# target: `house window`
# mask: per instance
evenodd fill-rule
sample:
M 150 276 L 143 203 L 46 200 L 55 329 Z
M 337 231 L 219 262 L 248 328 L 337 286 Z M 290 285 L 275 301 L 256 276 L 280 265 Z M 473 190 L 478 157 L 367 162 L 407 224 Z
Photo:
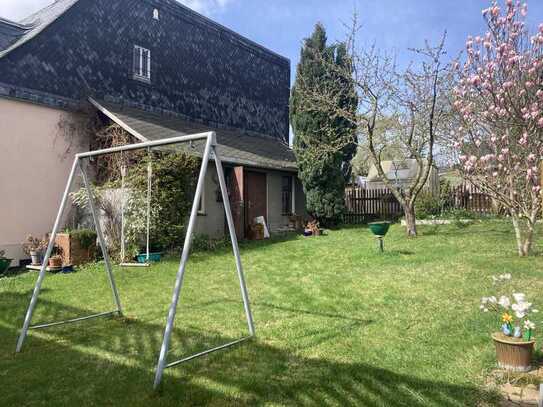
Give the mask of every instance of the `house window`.
M 145 81 L 150 82 L 151 76 L 151 54 L 150 50 L 144 48 L 139 46 L 134 46 L 134 69 L 133 73 L 134 75 L 134 79 L 144 80 Z
M 293 189 L 293 176 L 284 176 L 282 179 L 282 211 L 283 215 L 289 215 L 293 214 L 294 210 Z

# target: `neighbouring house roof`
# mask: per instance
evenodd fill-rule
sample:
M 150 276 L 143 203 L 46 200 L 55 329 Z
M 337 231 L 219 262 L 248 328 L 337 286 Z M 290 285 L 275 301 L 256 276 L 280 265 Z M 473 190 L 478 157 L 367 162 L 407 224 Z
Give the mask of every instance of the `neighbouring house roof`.
M 404 160 L 384 161 L 381 164 L 386 176 L 390 180 L 410 180 L 416 177 L 418 170 L 418 165 L 416 159 L 408 159 Z M 381 182 L 382 180 L 375 165 L 372 165 L 367 176 L 367 182 Z
M 181 118 L 173 114 L 161 114 L 142 110 L 130 107 L 102 101 L 98 101 L 91 99 L 91 103 L 100 111 L 135 137 L 142 141 L 149 141 L 212 131 L 216 132 L 218 146 L 217 150 L 223 162 L 261 168 L 289 171 L 297 171 L 296 159 L 292 150 L 288 145 L 275 138 L 244 134 L 241 130 L 215 128 Z M 201 157 L 203 151 L 204 143 L 200 141 L 178 146 Z
M 48 6 L 31 15 L 17 23 L 11 23 L 21 28 L 18 35 L 12 42 L 3 44 L 0 36 L 0 58 L 6 55 L 13 50 L 32 39 L 63 14 L 79 0 L 56 0 L 55 2 Z M 0 20 L 0 30 L 1 28 L 1 24 L 2 20 Z

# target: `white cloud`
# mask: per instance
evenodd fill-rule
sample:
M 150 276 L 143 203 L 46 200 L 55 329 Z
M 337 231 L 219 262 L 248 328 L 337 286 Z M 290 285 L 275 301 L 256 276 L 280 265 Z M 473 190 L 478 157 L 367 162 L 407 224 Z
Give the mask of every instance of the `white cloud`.
M 6 18 L 14 21 L 18 21 L 26 17 L 53 2 L 53 0 L 0 0 L 0 17 Z M 223 10 L 235 0 L 177 0 L 181 3 L 200 13 L 210 16 Z
M 0 0 L 0 17 L 6 18 L 13 21 L 18 21 L 26 17 L 44 7 L 52 3 L 52 0 Z
M 181 3 L 198 12 L 209 16 L 225 9 L 234 0 L 177 0 Z

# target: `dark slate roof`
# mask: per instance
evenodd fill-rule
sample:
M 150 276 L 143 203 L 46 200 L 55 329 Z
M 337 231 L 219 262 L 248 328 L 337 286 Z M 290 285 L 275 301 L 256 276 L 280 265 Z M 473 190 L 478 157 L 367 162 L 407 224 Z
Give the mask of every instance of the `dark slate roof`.
M 20 24 L 7 20 L 0 18 L 0 51 L 4 50 L 13 44 L 26 34 L 33 27 Z
M 289 171 L 297 171 L 296 159 L 289 146 L 277 139 L 269 137 L 243 134 L 240 130 L 215 128 L 181 118 L 174 114 L 160 114 L 102 101 L 91 100 L 92 104 L 99 110 L 134 136 L 142 141 L 149 141 L 200 133 L 212 131 L 216 132 L 218 146 L 217 151 L 223 161 L 227 163 L 244 165 L 253 167 Z M 203 142 L 195 142 L 184 146 L 185 150 L 189 149 L 192 153 L 201 156 L 203 151 Z
M 113 99 L 120 103 L 176 112 L 197 121 L 205 122 L 210 126 L 223 126 L 288 140 L 289 130 L 288 112 L 290 89 L 290 61 L 183 6 L 175 0 L 58 0 L 49 6 L 23 20 L 20 24 L 32 24 L 31 28 L 4 43 L 11 44 L 5 49 L 0 48 L 0 96 L 22 99 L 55 107 L 69 108 L 90 96 L 103 100 Z M 133 54 L 135 44 L 151 50 L 151 83 L 135 80 L 133 72 Z M 160 10 L 159 21 L 152 18 L 154 7 Z
M 36 36 L 59 17 L 63 14 L 79 0 L 56 0 L 55 2 L 22 20 L 17 25 L 27 28 L 15 40 L 5 48 L 0 45 L 0 58 L 22 45 Z

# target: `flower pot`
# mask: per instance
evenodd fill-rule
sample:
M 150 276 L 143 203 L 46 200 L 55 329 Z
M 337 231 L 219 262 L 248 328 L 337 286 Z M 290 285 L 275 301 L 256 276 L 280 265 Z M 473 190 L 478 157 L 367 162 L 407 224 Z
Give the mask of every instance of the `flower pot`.
M 31 262 L 33 266 L 39 266 L 41 263 L 41 253 L 36 251 L 31 251 L 30 254 L 31 258 Z
M 149 262 L 160 262 L 162 253 L 158 252 L 154 253 L 150 253 L 149 256 Z M 145 254 L 140 254 L 136 256 L 137 262 L 142 264 L 147 263 L 147 255 Z
M 492 335 L 495 344 L 498 366 L 503 369 L 516 372 L 527 372 L 531 370 L 532 366 L 531 366 L 535 341 L 536 340 L 526 341 L 518 338 L 508 337 L 500 333 L 496 333 Z
M 54 268 L 61 268 L 62 266 L 62 258 L 60 257 L 53 257 L 49 259 L 49 267 Z
M 0 274 L 2 274 L 6 271 L 7 271 L 11 263 L 12 259 L 0 258 Z

